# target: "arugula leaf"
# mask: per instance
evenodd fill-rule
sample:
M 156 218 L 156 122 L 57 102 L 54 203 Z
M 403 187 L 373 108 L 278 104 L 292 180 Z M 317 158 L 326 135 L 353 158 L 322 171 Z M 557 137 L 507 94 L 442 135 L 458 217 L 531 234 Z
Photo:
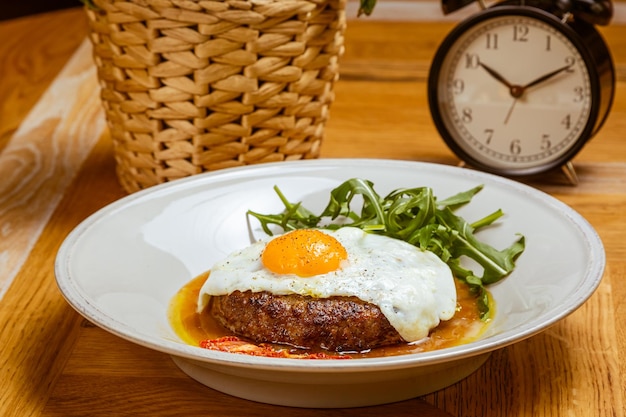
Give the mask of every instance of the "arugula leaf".
M 350 179 L 331 191 L 330 200 L 327 206 L 320 215 L 319 218 L 329 217 L 334 220 L 341 216 L 346 217 L 352 220 L 351 226 L 358 227 L 362 225 L 377 226 L 384 223 L 384 212 L 382 208 L 380 198 L 373 188 L 373 184 L 369 181 L 360 179 Z M 356 195 L 361 195 L 364 200 L 360 215 L 356 215 L 352 210 L 350 204 Z
M 482 190 L 484 186 L 483 185 L 479 185 L 465 192 L 461 192 L 438 202 L 438 206 L 447 206 L 455 209 L 467 204 L 472 200 L 472 198 Z
M 483 189 L 482 184 L 438 202 L 430 187 L 396 189 L 383 198 L 374 190 L 374 184 L 367 180 L 355 178 L 346 181 L 331 191 L 329 201 L 325 209 L 318 215 L 303 207 L 301 203 L 290 203 L 277 186 L 273 187 L 285 207 L 283 212 L 276 214 L 264 214 L 248 211 L 248 215 L 258 218 L 265 233 L 272 235 L 269 225 L 274 224 L 286 231 L 302 228 L 319 228 L 336 229 L 347 226 L 360 228 L 368 232 L 403 240 L 421 249 L 433 252 L 448 264 L 456 278 L 466 282 L 476 297 L 482 319 L 488 319 L 490 312 L 490 298 L 485 286 L 499 281 L 510 274 L 515 267 L 515 261 L 525 248 L 525 237 L 521 236 L 507 248 L 498 250 L 477 238 L 475 232 L 492 224 L 502 216 L 503 212 L 499 209 L 471 224 L 453 212 L 471 202 L 472 198 Z M 482 268 L 482 276 L 461 266 L 462 257 L 470 258 Z M 358 194 L 362 199 L 360 210 L 354 210 L 351 205 Z

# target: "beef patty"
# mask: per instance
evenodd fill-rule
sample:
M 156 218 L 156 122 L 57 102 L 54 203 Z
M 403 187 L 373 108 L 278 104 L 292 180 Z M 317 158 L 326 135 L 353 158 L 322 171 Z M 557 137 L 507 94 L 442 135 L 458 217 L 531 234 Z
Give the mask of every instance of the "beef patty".
M 361 351 L 377 347 L 404 342 L 377 306 L 354 297 L 341 297 L 319 298 L 297 295 L 273 295 L 267 292 L 236 291 L 229 295 L 213 296 L 208 307 L 209 311 L 220 324 L 235 334 L 259 343 L 280 343 L 302 348 L 315 349 L 320 348 L 333 351 Z

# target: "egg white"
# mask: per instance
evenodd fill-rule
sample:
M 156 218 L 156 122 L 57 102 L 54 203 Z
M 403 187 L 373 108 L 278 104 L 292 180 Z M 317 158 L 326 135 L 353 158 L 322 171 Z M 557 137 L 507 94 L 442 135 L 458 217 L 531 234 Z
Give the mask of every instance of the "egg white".
M 356 296 L 361 300 L 376 305 L 405 341 L 414 342 L 427 337 L 430 330 L 439 325 L 440 321 L 452 318 L 456 308 L 456 291 L 451 270 L 441 259 L 431 252 L 421 250 L 408 243 L 395 239 L 367 233 L 357 228 L 345 227 L 335 231 L 321 230 L 336 238 L 344 247 L 348 254 L 347 260 L 342 262 L 340 269 L 332 272 L 305 278 L 292 274 L 276 274 L 265 268 L 261 261 L 261 255 L 267 243 L 272 237 L 260 241 L 230 255 L 212 267 L 209 277 L 201 289 L 198 301 L 198 311 L 204 309 L 211 295 L 226 295 L 236 291 L 269 292 L 275 295 L 295 294 L 323 298 L 334 296 Z

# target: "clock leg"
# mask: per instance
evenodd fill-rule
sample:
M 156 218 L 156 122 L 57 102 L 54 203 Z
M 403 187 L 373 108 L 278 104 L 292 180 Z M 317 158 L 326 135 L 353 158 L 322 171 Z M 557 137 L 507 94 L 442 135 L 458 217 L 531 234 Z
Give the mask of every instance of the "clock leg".
M 561 167 L 563 173 L 567 179 L 571 184 L 572 185 L 578 185 L 579 181 L 578 182 L 578 177 L 575 170 L 572 162 L 570 161 L 569 161 Z
M 568 183 L 573 186 L 577 186 L 579 184 L 579 180 L 573 164 L 570 160 L 568 162 L 561 166 L 561 173 L 564 175 L 567 182 Z M 554 169 L 547 173 L 549 179 L 560 182 L 563 180 L 557 180 L 558 170 Z M 473 168 L 464 161 L 458 161 L 457 167 L 464 168 Z M 526 177 L 531 179 L 537 177 L 532 176 L 530 177 Z M 544 176 L 544 180 L 546 179 Z

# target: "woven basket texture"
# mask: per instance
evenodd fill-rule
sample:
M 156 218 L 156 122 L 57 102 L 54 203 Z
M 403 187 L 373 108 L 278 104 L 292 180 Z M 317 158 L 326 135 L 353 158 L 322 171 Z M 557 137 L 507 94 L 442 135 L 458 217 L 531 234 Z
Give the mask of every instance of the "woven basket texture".
M 318 157 L 330 106 L 334 98 L 333 85 L 338 77 L 338 60 L 343 51 L 346 0 L 234 0 L 230 1 L 194 0 L 94 0 L 97 9 L 86 8 L 102 100 L 115 154 L 118 179 L 128 193 L 161 183 L 207 171 L 250 164 L 312 158 Z

